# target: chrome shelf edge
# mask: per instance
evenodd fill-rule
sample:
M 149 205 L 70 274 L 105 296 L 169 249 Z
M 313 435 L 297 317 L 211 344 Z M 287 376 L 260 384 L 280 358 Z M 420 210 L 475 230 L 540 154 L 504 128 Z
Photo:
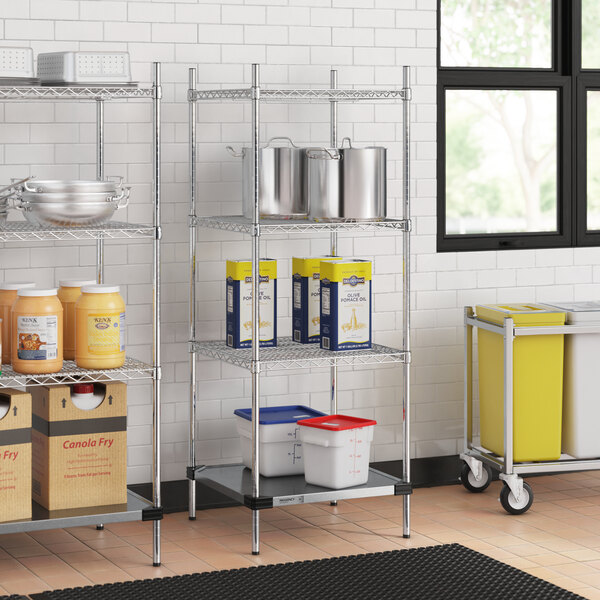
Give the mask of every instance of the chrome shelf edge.
M 70 527 L 85 526 L 122 522 L 141 521 L 143 510 L 152 508 L 153 503 L 128 490 L 127 495 L 127 504 L 113 507 L 84 508 L 58 511 L 50 513 L 40 506 L 33 503 L 34 513 L 32 520 L 0 523 L 0 534 L 17 533 Z
M 405 100 L 408 95 L 406 90 L 402 89 L 267 89 L 261 88 L 260 95 L 260 101 L 276 101 L 280 102 L 305 100 L 312 101 L 366 101 L 389 100 Z M 188 90 L 189 101 L 241 100 L 252 100 L 252 88 L 242 88 L 240 89 Z
M 294 369 L 335 366 L 347 366 L 363 364 L 383 364 L 408 362 L 409 357 L 407 352 L 376 344 L 372 344 L 372 349 L 339 351 L 322 350 L 318 344 L 301 344 L 294 342 L 289 338 L 279 338 L 277 347 L 269 348 L 261 348 L 260 357 L 261 368 L 266 370 L 285 369 Z M 252 362 L 252 348 L 233 349 L 229 347 L 222 341 L 195 341 L 190 344 L 191 351 L 223 361 L 250 370 Z
M 154 98 L 155 92 L 155 88 L 140 88 L 128 86 L 121 87 L 117 86 L 87 86 L 65 87 L 38 86 L 24 87 L 8 87 L 0 86 L 0 100 L 7 100 L 11 99 L 22 100 L 38 100 L 49 99 L 53 100 L 68 99 L 87 99 L 91 100 L 132 99 Z
M 60 372 L 49 374 L 40 374 L 36 375 L 16 373 L 10 365 L 2 365 L 2 373 L 0 377 L 0 388 L 47 385 L 62 385 L 86 382 L 130 381 L 144 379 L 152 379 L 156 376 L 154 367 L 134 359 L 127 358 L 123 367 L 118 369 L 96 370 L 88 370 L 77 367 L 73 361 L 64 361 L 64 367 Z
M 22 242 L 55 241 L 87 240 L 108 239 L 153 238 L 155 229 L 152 225 L 126 223 L 122 222 L 110 222 L 100 227 L 79 228 L 63 227 L 46 228 L 32 225 L 26 222 L 9 222 L 4 226 L 0 228 L 0 242 Z
M 260 234 L 298 233 L 339 232 L 347 231 L 351 232 L 372 231 L 383 229 L 388 229 L 405 232 L 410 230 L 410 221 L 399 219 L 393 219 L 389 218 L 378 221 L 366 221 L 352 220 L 329 222 L 319 222 L 311 220 L 297 219 L 290 220 L 264 219 L 260 221 Z M 241 216 L 204 216 L 197 218 L 195 224 L 201 227 L 240 233 L 252 235 L 253 225 L 252 221 Z

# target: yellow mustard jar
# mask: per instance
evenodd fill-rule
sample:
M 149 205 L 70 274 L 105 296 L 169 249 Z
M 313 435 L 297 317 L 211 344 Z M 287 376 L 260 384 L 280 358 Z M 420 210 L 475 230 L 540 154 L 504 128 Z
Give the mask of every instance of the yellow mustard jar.
M 35 374 L 54 373 L 60 371 L 63 365 L 63 308 L 58 298 L 56 289 L 19 289 L 11 312 L 12 365 L 15 372 L 27 374 Z
M 64 349 L 64 360 L 75 360 L 75 304 L 81 294 L 81 286 L 92 285 L 96 284 L 95 280 L 64 280 L 59 282 L 58 297 L 62 304 L 64 313 L 63 317 Z
M 0 317 L 3 322 L 1 341 L 2 345 L 2 363 L 7 364 L 11 364 L 11 313 L 12 307 L 17 298 L 17 293 L 18 289 L 28 289 L 36 287 L 34 282 L 5 282 L 0 284 Z
M 102 284 L 83 286 L 81 295 L 76 302 L 75 315 L 75 332 L 76 336 L 75 353 L 75 358 L 77 366 L 88 369 L 108 369 L 122 367 L 125 361 L 125 304 L 120 294 L 120 286 L 100 285 Z

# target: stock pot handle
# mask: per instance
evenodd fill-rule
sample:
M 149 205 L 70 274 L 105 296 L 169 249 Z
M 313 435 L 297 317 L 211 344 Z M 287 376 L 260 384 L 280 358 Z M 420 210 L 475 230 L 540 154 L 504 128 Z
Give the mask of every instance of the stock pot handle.
M 106 181 L 114 181 L 115 183 L 116 189 L 121 188 L 123 181 L 123 177 L 121 176 L 109 176 L 105 177 Z
M 294 148 L 298 148 L 291 139 L 291 138 L 284 136 L 276 136 L 269 139 L 265 147 L 269 147 L 273 141 L 280 140 L 287 141 Z
M 122 188 L 121 193 L 117 196 L 110 197 L 110 201 L 117 203 L 116 210 L 122 209 L 127 207 L 129 203 L 130 193 L 131 187 Z M 124 198 L 124 202 L 122 205 L 121 202 Z
M 343 158 L 340 153 L 334 154 L 330 149 L 324 148 L 306 148 L 306 156 L 310 159 L 340 160 Z M 323 156 L 324 153 L 327 156 Z
M 236 152 L 232 146 L 226 146 L 226 149 L 233 157 L 238 158 L 243 158 L 245 154 L 243 150 L 239 152 Z
M 342 139 L 341 146 L 339 147 L 343 148 L 344 146 L 344 144 L 347 140 L 349 148 L 352 149 L 353 147 L 352 142 L 350 137 L 345 137 Z

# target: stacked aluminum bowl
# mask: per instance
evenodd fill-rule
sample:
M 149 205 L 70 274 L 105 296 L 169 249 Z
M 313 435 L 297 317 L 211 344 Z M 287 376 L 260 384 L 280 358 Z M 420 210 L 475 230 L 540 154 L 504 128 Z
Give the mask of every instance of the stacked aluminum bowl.
M 121 178 L 113 181 L 73 180 L 36 180 L 32 183 L 26 182 L 19 187 L 15 207 L 23 212 L 24 216 L 31 224 L 44 227 L 51 226 L 81 227 L 103 225 L 112 218 L 116 210 L 124 208 L 129 204 L 129 188 L 123 188 Z

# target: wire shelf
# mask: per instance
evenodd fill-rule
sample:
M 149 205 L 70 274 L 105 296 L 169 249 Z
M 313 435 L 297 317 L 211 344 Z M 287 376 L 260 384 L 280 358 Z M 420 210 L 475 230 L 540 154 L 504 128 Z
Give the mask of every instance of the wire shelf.
M 52 87 L 48 86 L 28 87 L 6 87 L 0 86 L 0 100 L 41 100 L 48 99 L 52 100 L 69 99 L 109 100 L 114 99 L 136 99 L 153 98 L 155 95 L 155 88 L 139 88 L 131 86 L 100 86 Z
M 331 222 L 321 222 L 305 219 L 260 219 L 260 234 L 300 233 L 337 232 L 349 231 L 354 232 L 378 230 L 382 228 L 400 231 L 410 231 L 410 221 L 399 219 L 384 219 L 377 221 L 346 220 Z M 252 234 L 253 228 L 252 221 L 242 216 L 215 216 L 213 217 L 198 217 L 195 222 L 199 226 L 212 229 L 216 229 L 247 234 Z
M 260 88 L 260 100 L 273 102 L 324 101 L 354 102 L 359 101 L 400 100 L 410 99 L 410 91 L 403 89 L 270 89 Z M 188 90 L 188 97 L 190 101 L 241 100 L 252 100 L 252 88 L 242 88 L 240 89 Z
M 335 352 L 327 350 L 322 350 L 318 344 L 301 344 L 293 342 L 291 338 L 279 338 L 277 347 L 267 348 L 260 348 L 260 362 L 262 370 L 275 370 L 335 366 L 347 366 L 363 364 L 376 364 L 403 363 L 408 361 L 408 353 L 403 351 L 380 345 L 374 343 L 371 349 Z M 247 369 L 251 369 L 252 353 L 252 348 L 234 349 L 229 347 L 222 341 L 196 341 L 191 344 L 192 351 Z
M 103 239 L 117 239 L 147 237 L 153 237 L 156 229 L 151 225 L 126 223 L 113 221 L 100 226 L 88 228 L 59 227 L 49 228 L 39 227 L 23 221 L 17 222 L 8 222 L 0 228 L 0 242 L 20 242 L 53 241 L 88 240 Z
M 134 359 L 127 358 L 124 365 L 120 369 L 97 370 L 88 370 L 77 367 L 74 361 L 64 361 L 63 369 L 59 372 L 50 374 L 26 375 L 15 372 L 10 365 L 2 365 L 2 373 L 0 377 L 0 388 L 5 388 L 22 386 L 55 385 L 64 385 L 85 382 L 96 382 L 127 381 L 153 378 L 155 374 L 154 367 Z

